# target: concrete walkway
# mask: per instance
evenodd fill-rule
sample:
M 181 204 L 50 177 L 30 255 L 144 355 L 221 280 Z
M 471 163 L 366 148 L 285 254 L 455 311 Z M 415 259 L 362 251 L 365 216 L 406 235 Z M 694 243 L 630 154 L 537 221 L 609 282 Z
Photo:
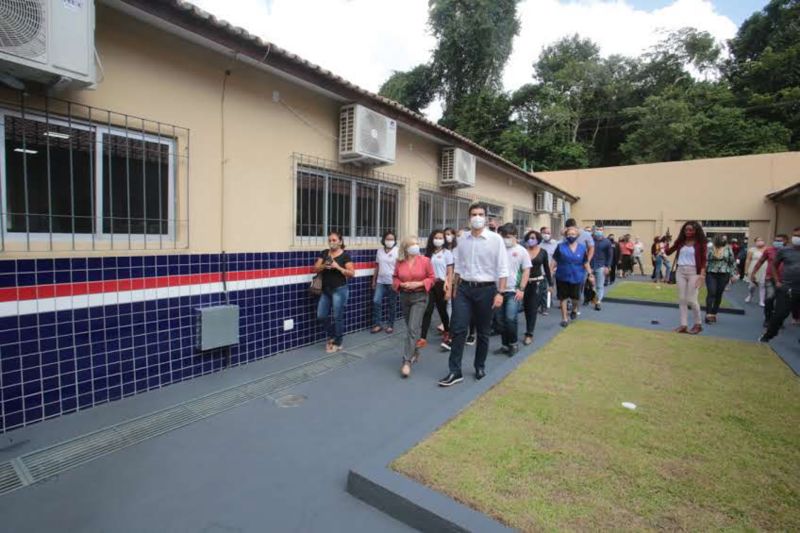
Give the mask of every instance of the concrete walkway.
M 409 381 L 399 379 L 400 338 L 363 332 L 346 337 L 346 349 L 365 358 L 294 388 L 289 393 L 306 398 L 296 407 L 287 408 L 270 398 L 255 401 L 98 459 L 43 482 L 0 497 L 1 530 L 18 533 L 58 530 L 87 532 L 168 531 L 172 532 L 319 531 L 402 531 L 408 528 L 345 493 L 347 469 L 403 433 L 454 392 L 436 387 L 436 380 L 447 372 L 447 353 L 428 347 Z M 45 446 L 323 356 L 322 346 L 312 346 L 237 368 L 16 431 L 0 437 L 0 460 L 4 461 Z M 645 328 L 671 329 L 677 319 L 677 310 L 609 303 L 601 313 L 583 307 L 581 319 L 598 320 Z M 753 341 L 760 332 L 760 308 L 749 306 L 747 316 L 722 316 L 718 325 L 707 329 L 708 334 Z M 800 330 L 789 326 L 773 344 L 796 369 L 800 368 L 797 339 Z M 547 317 L 540 317 L 534 351 L 560 331 L 555 310 Z M 475 387 L 471 372 L 471 347 L 465 356 L 465 382 L 456 387 Z M 490 373 L 503 356 L 490 355 L 486 368 Z M 728 298 L 740 301 L 739 287 Z M 492 337 L 492 349 L 499 345 L 499 337 Z

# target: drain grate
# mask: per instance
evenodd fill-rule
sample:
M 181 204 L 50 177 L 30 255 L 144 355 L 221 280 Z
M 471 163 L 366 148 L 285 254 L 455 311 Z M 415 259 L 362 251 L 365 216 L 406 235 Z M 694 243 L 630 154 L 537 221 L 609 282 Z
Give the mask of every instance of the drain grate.
M 101 457 L 203 419 L 234 408 L 254 399 L 277 393 L 302 383 L 310 381 L 326 373 L 347 365 L 362 358 L 353 354 L 340 352 L 275 373 L 158 411 L 20 456 L 15 460 L 29 474 L 30 483 L 19 476 L 12 462 L 0 463 L 0 495 L 11 492 L 29 484 L 41 481 Z

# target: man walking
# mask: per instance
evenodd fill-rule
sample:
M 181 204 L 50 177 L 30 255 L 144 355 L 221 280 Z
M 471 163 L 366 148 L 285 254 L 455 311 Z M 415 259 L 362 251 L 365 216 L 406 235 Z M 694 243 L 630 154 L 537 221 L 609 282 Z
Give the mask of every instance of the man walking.
M 474 362 L 475 376 L 480 381 L 485 375 L 485 365 L 489 344 L 489 332 L 493 310 L 501 307 L 509 273 L 508 256 L 503 240 L 498 234 L 489 230 L 486 226 L 486 216 L 487 206 L 479 201 L 470 205 L 469 213 L 470 232 L 462 235 L 458 240 L 458 244 L 454 251 L 454 263 L 455 279 L 453 289 L 453 315 L 451 321 L 452 344 L 449 360 L 449 373 L 437 383 L 441 386 L 448 387 L 463 381 L 461 366 L 464 347 L 469 326 L 471 320 L 475 321 L 477 333 L 477 343 Z
M 503 296 L 503 307 L 495 313 L 500 316 L 500 326 L 502 338 L 502 347 L 494 353 L 498 354 L 505 354 L 512 356 L 518 352 L 518 316 L 528 282 L 532 265 L 531 259 L 527 249 L 520 245 L 517 240 L 517 229 L 513 224 L 508 223 L 498 228 L 508 254 L 509 270 L 508 279 Z
M 594 302 L 595 310 L 600 311 L 605 289 L 605 280 L 610 270 L 614 257 L 614 250 L 611 241 L 604 236 L 604 227 L 594 227 L 593 235 L 595 246 L 594 248 L 595 252 L 590 262 L 595 281 L 595 297 Z
M 777 335 L 785 319 L 792 313 L 800 309 L 800 227 L 796 227 L 791 238 L 791 245 L 780 249 L 770 267 L 776 289 L 775 308 L 766 332 L 758 339 L 762 342 L 768 342 Z

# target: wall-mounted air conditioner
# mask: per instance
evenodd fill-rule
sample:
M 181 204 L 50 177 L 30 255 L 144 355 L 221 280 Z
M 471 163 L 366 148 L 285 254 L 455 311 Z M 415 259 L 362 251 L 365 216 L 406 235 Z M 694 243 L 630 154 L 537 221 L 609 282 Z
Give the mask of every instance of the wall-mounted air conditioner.
M 82 86 L 94 84 L 96 80 L 94 49 L 95 11 L 94 0 L 0 0 L 0 71 L 4 76 L 4 81 L 12 86 L 19 82 L 32 81 L 51 86 Z
M 357 104 L 350 104 L 341 108 L 340 112 L 339 135 L 339 160 L 343 163 L 356 163 L 370 165 L 386 165 L 395 163 L 397 121 Z
M 441 168 L 440 185 L 443 187 L 454 187 L 458 188 L 471 187 L 475 186 L 476 172 L 476 159 L 474 155 L 462 149 L 451 147 L 447 147 L 442 150 L 441 161 Z
M 535 203 L 534 205 L 536 212 L 543 213 L 547 213 L 552 212 L 553 208 L 553 194 L 545 191 L 535 192 Z

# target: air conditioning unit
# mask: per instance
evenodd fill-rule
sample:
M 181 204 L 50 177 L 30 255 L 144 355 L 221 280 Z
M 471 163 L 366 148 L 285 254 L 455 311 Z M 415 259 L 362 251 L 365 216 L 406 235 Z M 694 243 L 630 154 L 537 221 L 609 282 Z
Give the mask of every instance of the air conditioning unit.
M 20 81 L 34 81 L 50 86 L 86 86 L 96 83 L 96 74 L 94 56 L 94 40 L 95 18 L 94 0 L 2 0 L 0 4 L 0 73 Z
M 440 185 L 443 187 L 454 187 L 458 188 L 471 187 L 475 186 L 476 172 L 476 159 L 474 155 L 464 150 L 453 147 L 447 147 L 442 150 Z
M 355 163 L 369 165 L 386 165 L 395 163 L 397 122 L 357 103 L 341 107 L 340 113 L 339 136 L 339 160 L 343 163 Z
M 534 207 L 537 212 L 552 212 L 553 208 L 553 194 L 545 191 L 535 192 L 535 203 Z

